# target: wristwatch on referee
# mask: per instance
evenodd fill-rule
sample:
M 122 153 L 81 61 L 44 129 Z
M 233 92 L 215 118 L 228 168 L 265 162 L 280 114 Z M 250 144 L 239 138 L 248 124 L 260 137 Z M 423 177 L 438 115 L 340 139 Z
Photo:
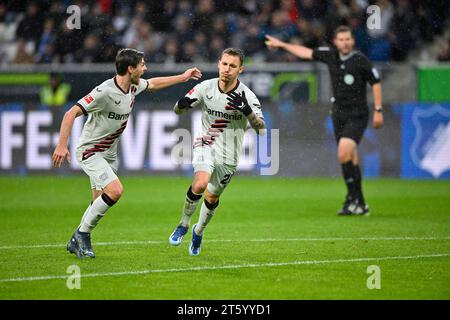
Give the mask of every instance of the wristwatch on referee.
M 383 110 L 382 106 L 377 106 L 379 107 L 375 107 L 374 111 L 377 112 L 382 113 L 383 111 Z

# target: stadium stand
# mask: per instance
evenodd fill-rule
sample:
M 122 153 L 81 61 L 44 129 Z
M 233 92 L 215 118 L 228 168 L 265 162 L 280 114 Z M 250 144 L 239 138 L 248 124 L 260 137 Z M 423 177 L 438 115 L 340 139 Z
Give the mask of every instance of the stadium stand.
M 255 0 L 184 0 L 180 1 L 170 0 L 160 2 L 100 0 L 94 1 L 0 1 L 0 64 L 25 63 L 93 63 L 112 62 L 119 47 L 132 47 L 145 52 L 147 61 L 151 63 L 171 64 L 181 62 L 214 62 L 223 48 L 231 46 L 243 48 L 247 54 L 248 62 L 255 61 L 289 62 L 296 58 L 282 51 L 270 52 L 264 47 L 264 35 L 269 34 L 310 47 L 325 45 L 330 41 L 333 29 L 342 23 L 353 27 L 358 48 L 375 61 L 405 61 L 413 50 L 428 45 L 444 34 L 449 25 L 449 6 L 446 1 L 392 0 L 340 0 L 328 1 L 294 0 L 269 1 Z M 367 5 L 376 4 L 381 10 L 381 29 L 371 30 L 366 27 Z M 65 11 L 70 4 L 78 5 L 81 10 L 81 29 L 70 30 L 65 24 L 69 14 Z M 442 61 L 448 60 L 448 36 L 444 38 L 432 59 Z

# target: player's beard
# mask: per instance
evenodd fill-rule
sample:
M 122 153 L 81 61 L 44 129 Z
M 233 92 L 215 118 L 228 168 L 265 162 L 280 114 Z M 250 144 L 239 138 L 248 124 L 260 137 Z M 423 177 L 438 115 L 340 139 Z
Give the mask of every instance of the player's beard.
M 353 49 L 352 45 L 348 45 L 344 46 L 341 50 L 342 54 L 346 55 L 350 53 L 350 51 L 351 53 Z
M 131 79 L 130 79 L 132 84 L 136 85 L 140 84 L 139 83 L 140 76 L 138 75 L 134 76 L 136 77 L 131 77 Z
M 230 75 L 221 75 L 221 78 L 222 82 L 227 84 L 233 81 L 233 77 Z

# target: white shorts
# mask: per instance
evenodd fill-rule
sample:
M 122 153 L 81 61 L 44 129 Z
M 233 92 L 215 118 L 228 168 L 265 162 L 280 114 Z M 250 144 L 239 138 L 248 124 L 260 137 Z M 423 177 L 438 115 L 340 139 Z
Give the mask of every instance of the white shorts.
M 225 164 L 219 164 L 215 162 L 212 153 L 212 149 L 208 145 L 203 147 L 197 147 L 193 149 L 193 159 L 192 164 L 194 169 L 194 173 L 201 171 L 209 173 L 210 177 L 207 189 L 209 192 L 217 196 L 221 195 L 229 183 L 232 177 L 236 171 L 236 166 L 233 166 Z
M 92 189 L 100 190 L 104 189 L 107 185 L 117 179 L 118 179 L 117 175 L 116 175 L 118 167 L 118 162 L 117 158 L 113 160 L 107 159 L 103 157 L 101 153 L 96 153 L 87 159 L 81 161 L 82 157 L 81 152 L 77 152 L 77 158 L 84 172 L 89 176 Z

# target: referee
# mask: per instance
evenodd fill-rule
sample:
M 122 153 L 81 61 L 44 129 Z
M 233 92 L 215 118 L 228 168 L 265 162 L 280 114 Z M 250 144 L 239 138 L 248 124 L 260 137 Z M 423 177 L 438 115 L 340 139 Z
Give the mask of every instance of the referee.
M 368 124 L 369 118 L 369 110 L 366 97 L 366 82 L 371 85 L 374 98 L 373 127 L 377 129 L 383 125 L 382 102 L 382 92 L 379 75 L 366 56 L 359 52 L 353 50 L 355 42 L 350 28 L 346 26 L 340 26 L 335 30 L 333 40 L 335 48 L 323 47 L 312 49 L 299 45 L 287 43 L 268 35 L 266 45 L 270 48 L 281 48 L 302 59 L 319 61 L 327 64 L 331 77 L 334 97 L 330 100 L 333 102 L 332 113 L 334 132 L 338 146 L 338 158 L 341 164 L 343 175 L 347 188 L 347 195 L 343 206 L 338 215 L 369 215 L 369 209 L 364 199 L 361 184 L 361 174 L 357 152 L 357 147 Z

